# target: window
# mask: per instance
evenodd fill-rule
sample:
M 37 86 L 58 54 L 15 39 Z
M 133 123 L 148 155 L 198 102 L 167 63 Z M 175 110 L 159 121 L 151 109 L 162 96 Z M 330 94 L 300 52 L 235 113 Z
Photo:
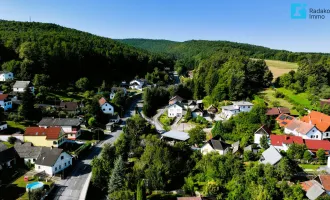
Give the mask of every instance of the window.
M 69 166 L 70 165 L 70 161 L 68 161 Z
M 36 160 L 37 159 L 33 159 L 34 163 Z
M 312 132 L 315 132 L 315 130 L 312 130 Z
M 105 111 L 104 107 L 103 110 L 104 111 Z
M 39 169 L 42 167 L 38 166 L 38 170 Z
M 250 106 L 247 107 L 250 108 Z
M 328 133 L 326 133 L 327 138 L 328 137 Z
M 61 156 L 61 160 L 65 159 L 64 158 L 64 156 Z
M 59 165 L 59 169 L 61 169 L 61 165 Z
M 64 163 L 65 165 L 66 167 L 66 163 Z
M 316 135 L 316 138 L 318 138 L 318 135 Z
M 57 171 L 57 167 L 55 167 L 55 171 Z
M 54 146 L 55 145 L 59 143 L 57 141 L 53 141 Z

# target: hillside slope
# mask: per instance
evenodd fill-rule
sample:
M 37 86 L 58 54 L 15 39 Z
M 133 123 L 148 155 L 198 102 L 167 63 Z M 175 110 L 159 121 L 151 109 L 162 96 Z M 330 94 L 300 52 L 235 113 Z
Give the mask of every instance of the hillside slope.
M 123 79 L 128 80 L 138 75 L 143 77 L 146 73 L 151 71 L 156 67 L 161 68 L 174 66 L 172 60 L 163 56 L 120 43 L 111 39 L 97 36 L 84 32 L 52 24 L 32 22 L 20 22 L 0 20 L 0 66 L 2 65 L 3 70 L 9 70 L 14 72 L 16 78 L 26 80 L 32 80 L 35 74 L 45 74 L 50 76 L 50 85 L 60 83 L 67 86 L 68 83 L 73 83 L 81 77 L 86 77 L 92 82 L 99 84 L 104 80 L 108 82 L 119 81 Z

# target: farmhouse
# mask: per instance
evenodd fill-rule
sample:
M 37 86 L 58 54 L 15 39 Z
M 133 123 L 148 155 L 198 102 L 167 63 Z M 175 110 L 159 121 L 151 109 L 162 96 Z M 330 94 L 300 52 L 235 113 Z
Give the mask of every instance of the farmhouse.
M 109 104 L 103 96 L 99 101 L 99 104 L 103 113 L 105 114 L 109 114 L 113 115 L 114 113 L 114 108 L 110 103 Z
M 80 126 L 81 123 L 79 119 L 75 118 L 42 118 L 42 119 L 38 124 L 39 127 L 45 127 L 43 128 L 52 127 L 61 127 L 66 135 L 66 138 L 71 140 L 75 140 L 79 137 L 81 133 Z
M 65 134 L 62 128 L 60 127 L 46 127 L 48 128 L 40 127 L 27 127 L 24 134 L 24 141 L 29 142 L 30 142 L 35 146 L 55 147 L 58 147 L 65 143 Z
M 36 161 L 35 162 L 35 170 L 38 172 L 44 172 L 50 176 L 52 176 L 60 172 L 68 167 L 72 165 L 72 156 L 67 153 L 62 150 L 64 149 L 49 147 L 42 147 L 41 152 Z
M 295 119 L 293 119 L 290 123 L 285 126 L 284 132 L 287 134 L 291 134 L 297 136 L 299 136 L 305 139 L 309 139 L 322 140 L 322 133 L 312 124 L 308 123 Z
M 3 82 L 13 80 L 14 76 L 12 72 L 2 71 L 0 71 L 0 82 Z
M 236 101 L 238 102 L 233 102 L 233 105 L 225 106 L 220 107 L 222 108 L 221 117 L 225 119 L 229 119 L 231 117 L 236 115 L 241 112 L 248 112 L 252 109 L 253 105 L 252 103 L 244 101 Z
M 14 85 L 13 86 L 13 92 L 22 93 L 24 92 L 27 87 L 29 87 L 30 90 L 33 94 L 34 92 L 34 87 L 31 83 L 30 81 L 16 81 Z
M 170 105 L 168 108 L 168 117 L 174 118 L 175 117 L 179 117 L 179 118 L 183 116 L 183 108 L 182 104 L 178 103 L 177 103 Z
M 0 107 L 1 107 L 5 110 L 3 111 L 7 111 L 7 110 L 12 108 L 12 102 L 10 98 L 9 99 L 8 94 L 0 94 Z

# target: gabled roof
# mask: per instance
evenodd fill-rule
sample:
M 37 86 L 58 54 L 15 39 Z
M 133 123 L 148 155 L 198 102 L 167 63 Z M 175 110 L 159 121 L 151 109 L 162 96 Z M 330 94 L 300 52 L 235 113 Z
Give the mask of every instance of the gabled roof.
M 41 152 L 36 161 L 35 164 L 39 165 L 48 166 L 53 166 L 56 162 L 59 157 L 63 151 L 63 149 L 58 148 L 46 147 L 42 147 L 42 148 Z
M 315 180 L 308 180 L 310 181 L 305 181 L 300 183 L 301 186 L 303 190 L 307 192 L 315 183 L 316 182 L 318 181 Z
M 256 132 L 255 130 L 255 134 L 261 130 L 266 134 L 270 134 L 269 135 L 271 134 L 271 130 L 264 125 L 262 125 Z
M 301 134 L 307 134 L 310 130 L 314 128 L 314 125 L 309 123 L 304 122 L 299 120 L 294 119 L 284 127 L 290 130 L 294 131 L 294 130 Z
M 61 136 L 60 135 L 62 128 L 60 127 L 50 127 L 46 128 L 40 127 L 27 127 L 25 131 L 24 136 L 46 136 L 46 139 L 57 139 Z
M 99 98 L 99 105 L 101 106 L 105 104 L 106 103 L 108 102 L 106 100 L 103 96 L 100 100 Z
M 0 74 L 11 73 L 13 73 L 8 71 L 2 70 L 4 71 L 0 71 Z
M 197 105 L 195 106 L 193 106 L 195 107 L 190 110 L 193 112 L 203 112 L 202 108 L 201 110 Z
M 60 105 L 61 108 L 66 111 L 76 111 L 78 107 L 78 103 L 76 102 L 61 102 Z
M 283 127 L 285 126 L 294 119 L 295 119 L 294 117 L 286 114 L 280 114 L 276 119 L 276 120 L 279 124 L 282 128 Z
M 20 143 L 16 143 L 14 146 L 15 151 L 16 151 L 20 158 L 32 158 L 37 159 L 41 152 L 42 147 L 38 147 L 32 146 L 32 143 L 26 143 L 22 144 Z
M 1 142 L 0 143 L 0 152 L 4 151 L 5 150 L 9 148 L 4 144 Z
M 321 148 L 327 151 L 330 151 L 330 142 L 327 140 L 318 140 L 304 139 L 306 147 L 310 150 L 317 150 Z
M 230 147 L 231 147 L 231 145 L 219 139 L 213 139 L 215 138 L 208 140 L 206 144 L 209 144 L 213 149 L 218 150 L 224 150 Z
M 168 108 L 175 106 L 175 105 L 180 107 L 183 108 L 185 107 L 181 104 L 182 103 L 177 102 L 175 103 L 174 103 L 168 106 Z
M 268 149 L 263 152 L 261 157 L 260 162 L 264 164 L 268 164 L 268 163 L 272 165 L 274 165 L 278 163 L 282 158 L 282 156 L 274 146 L 270 146 Z
M 16 81 L 14 85 L 13 84 L 13 88 L 26 88 L 28 85 L 29 87 L 30 81 Z
M 320 112 L 315 111 L 311 111 L 308 115 L 303 117 L 301 120 L 302 121 L 307 123 L 311 123 L 317 127 L 320 131 L 324 132 L 328 130 L 330 126 L 330 116 L 327 115 Z
M 162 134 L 162 138 L 163 137 L 169 138 L 177 140 L 184 141 L 188 140 L 190 138 L 188 133 L 177 131 L 172 130 L 167 132 L 166 132 Z
M 212 105 L 208 107 L 207 110 L 209 113 L 217 113 L 218 111 L 217 107 L 216 107 Z
M 185 99 L 177 95 L 173 97 L 168 101 L 172 101 L 175 100 L 179 102 L 183 101 Z
M 81 123 L 78 118 L 42 118 L 42 120 L 37 124 L 40 126 L 45 126 L 49 127 L 54 126 L 79 126 Z
M 2 101 L 6 99 L 7 99 L 8 95 L 9 94 L 0 94 L 0 101 Z
M 277 108 L 270 108 L 268 109 L 267 110 L 266 115 L 271 116 L 275 115 L 279 115 L 280 113 L 279 109 Z
M 285 144 L 293 144 L 291 143 L 300 144 L 304 144 L 304 141 L 302 137 L 295 136 L 283 135 L 278 135 L 272 134 L 271 136 L 270 134 L 271 145 L 274 146 L 282 146 L 283 142 Z
M 330 176 L 329 174 L 325 174 L 323 175 L 319 175 L 320 180 L 323 187 L 326 191 L 330 191 Z
M 233 103 L 232 101 L 233 105 L 244 106 L 252 106 L 254 105 L 250 102 L 244 101 L 233 101 Z
M 234 110 L 238 110 L 240 109 L 234 106 L 236 105 L 229 105 L 227 106 L 222 106 L 221 108 L 224 110 L 230 110 L 230 111 Z

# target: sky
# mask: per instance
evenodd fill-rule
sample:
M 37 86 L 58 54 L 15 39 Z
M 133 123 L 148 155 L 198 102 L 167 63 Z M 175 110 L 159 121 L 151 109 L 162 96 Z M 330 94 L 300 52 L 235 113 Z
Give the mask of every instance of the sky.
M 330 53 L 330 13 L 325 15 L 325 19 L 291 19 L 291 3 L 304 3 L 308 8 L 325 8 L 330 9 L 330 0 L 224 0 L 92 0 L 0 0 L 0 19 L 20 21 L 31 21 L 52 23 L 92 33 L 97 35 L 116 39 L 135 38 L 164 39 L 178 41 L 184 41 L 193 39 L 212 40 L 223 40 L 246 43 L 264 46 L 276 49 L 281 49 L 299 52 L 323 52 Z

